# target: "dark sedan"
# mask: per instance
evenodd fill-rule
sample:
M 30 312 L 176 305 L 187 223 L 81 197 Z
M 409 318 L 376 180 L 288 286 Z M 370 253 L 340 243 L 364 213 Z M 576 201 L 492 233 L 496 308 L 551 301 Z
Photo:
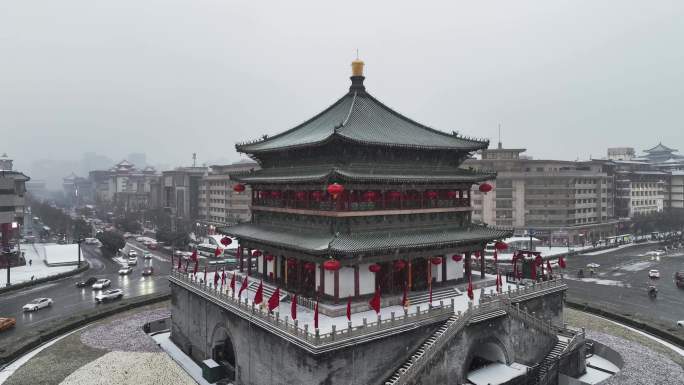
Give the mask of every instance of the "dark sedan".
M 91 277 L 84 281 L 79 281 L 76 285 L 76 287 L 81 288 L 90 287 L 99 279 L 95 277 Z

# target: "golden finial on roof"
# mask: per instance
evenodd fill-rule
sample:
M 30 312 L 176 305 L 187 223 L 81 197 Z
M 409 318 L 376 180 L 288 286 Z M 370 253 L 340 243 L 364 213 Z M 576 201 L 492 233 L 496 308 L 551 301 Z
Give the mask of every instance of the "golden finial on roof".
M 358 50 L 357 48 L 357 56 L 355 60 L 351 62 L 352 70 L 352 76 L 363 76 L 363 72 L 364 62 L 358 58 Z

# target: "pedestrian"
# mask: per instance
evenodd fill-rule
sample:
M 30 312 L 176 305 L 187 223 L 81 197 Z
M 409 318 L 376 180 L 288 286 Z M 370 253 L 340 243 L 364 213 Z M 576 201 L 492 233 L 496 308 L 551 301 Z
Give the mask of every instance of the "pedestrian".
M 29 260 L 29 265 L 32 266 L 32 259 Z

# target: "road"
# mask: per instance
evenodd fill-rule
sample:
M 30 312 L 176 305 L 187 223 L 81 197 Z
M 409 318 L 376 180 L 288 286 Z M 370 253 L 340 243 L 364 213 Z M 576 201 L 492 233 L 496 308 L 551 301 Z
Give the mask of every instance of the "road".
M 684 249 L 669 252 L 661 257 L 650 256 L 645 253 L 660 248 L 656 245 L 650 244 L 621 249 L 608 253 L 590 256 L 574 256 L 567 259 L 566 277 L 569 288 L 568 295 L 570 299 L 589 303 L 596 307 L 624 314 L 633 315 L 643 320 L 652 320 L 672 328 L 676 321 L 684 319 L 684 289 L 677 288 L 674 284 L 673 276 L 676 271 L 684 271 Z M 659 291 L 656 299 L 651 299 L 647 293 L 647 286 L 654 283 Z M 601 265 L 597 270 L 594 278 L 590 278 L 587 263 L 597 263 Z M 658 269 L 661 275 L 660 279 L 648 279 L 649 269 Z M 585 278 L 581 280 L 576 278 L 576 273 L 579 268 L 584 268 Z
M 81 274 L 18 291 L 0 295 L 0 317 L 15 317 L 17 322 L 15 327 L 0 334 L 0 345 L 3 340 L 19 334 L 31 328 L 37 328 L 47 321 L 67 316 L 79 311 L 91 309 L 100 306 L 110 306 L 110 304 L 96 304 L 94 298 L 98 291 L 90 288 L 75 288 L 76 283 L 92 276 L 110 279 L 112 283 L 111 288 L 122 288 L 124 292 L 124 298 L 169 291 L 168 276 L 171 266 L 169 258 L 157 252 L 153 252 L 152 259 L 144 260 L 142 256 L 142 249 L 130 241 L 124 250 L 126 253 L 131 247 L 138 251 L 138 264 L 132 273 L 126 276 L 121 276 L 117 273 L 121 266 L 116 260 L 102 256 L 98 247 L 84 245 L 82 249 L 84 258 L 90 263 L 91 268 Z M 41 297 L 48 297 L 54 300 L 54 306 L 25 314 L 22 310 L 22 306 L 34 299 Z M 154 266 L 154 272 L 153 276 L 143 277 L 141 273 L 145 266 Z

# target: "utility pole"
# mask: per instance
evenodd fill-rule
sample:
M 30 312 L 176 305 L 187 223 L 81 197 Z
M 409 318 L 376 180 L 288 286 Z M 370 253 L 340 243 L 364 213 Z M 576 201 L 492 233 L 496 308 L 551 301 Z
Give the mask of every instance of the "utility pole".
M 78 268 L 82 267 L 81 266 L 81 244 L 84 240 L 81 238 L 80 237 L 77 241 L 78 247 Z
M 6 286 L 10 287 L 10 270 L 11 258 L 10 260 L 11 255 L 9 246 L 9 242 L 11 227 L 11 223 L 0 223 L 0 228 L 2 235 L 2 239 L 1 248 L 2 252 L 5 256 L 5 258 L 7 265 L 7 277 Z

